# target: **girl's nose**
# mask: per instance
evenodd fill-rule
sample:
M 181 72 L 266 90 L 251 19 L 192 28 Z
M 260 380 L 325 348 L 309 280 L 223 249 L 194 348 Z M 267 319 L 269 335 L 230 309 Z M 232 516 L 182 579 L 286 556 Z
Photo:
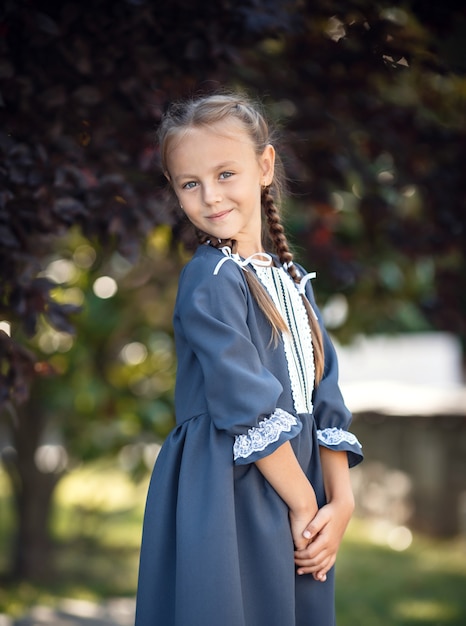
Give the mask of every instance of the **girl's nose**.
M 218 203 L 222 200 L 222 196 L 220 190 L 218 186 L 214 184 L 203 184 L 203 200 L 206 205 L 214 205 Z

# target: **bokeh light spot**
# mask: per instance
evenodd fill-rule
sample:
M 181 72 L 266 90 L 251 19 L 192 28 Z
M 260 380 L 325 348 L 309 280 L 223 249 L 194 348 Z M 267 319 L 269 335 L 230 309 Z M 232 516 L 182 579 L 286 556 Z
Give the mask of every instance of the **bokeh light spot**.
M 89 269 L 94 264 L 96 257 L 96 252 L 92 246 L 84 244 L 77 247 L 73 255 L 73 260 L 77 266 L 83 269 Z
M 96 296 L 102 299 L 106 299 L 110 298 L 115 295 L 118 289 L 117 283 L 112 277 L 106 276 L 101 276 L 95 280 L 93 286 L 93 290 Z
M 145 345 L 139 342 L 132 342 L 125 345 L 121 351 L 121 357 L 123 361 L 127 364 L 132 365 L 137 365 L 143 363 L 147 356 L 147 349 Z
M 0 330 L 4 332 L 9 336 L 11 336 L 11 324 L 5 320 L 1 321 L 0 322 Z
M 387 538 L 387 542 L 390 548 L 396 551 L 403 551 L 407 549 L 411 546 L 413 539 L 412 533 L 407 527 L 403 526 L 397 526 L 389 531 Z
M 78 272 L 74 262 L 68 259 L 56 259 L 50 263 L 45 270 L 44 275 L 57 284 L 70 283 L 77 277 Z

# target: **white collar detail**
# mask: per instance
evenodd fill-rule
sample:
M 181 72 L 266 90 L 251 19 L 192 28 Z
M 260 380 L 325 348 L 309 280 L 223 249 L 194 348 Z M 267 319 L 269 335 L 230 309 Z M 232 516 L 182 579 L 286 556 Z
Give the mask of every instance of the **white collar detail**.
M 270 254 L 263 252 L 257 252 L 242 260 L 238 253 L 233 254 L 230 247 L 225 246 L 220 249 L 225 256 L 217 264 L 212 274 L 217 275 L 223 263 L 229 260 L 233 261 L 239 266 L 247 271 L 247 265 L 253 262 L 256 265 L 263 267 L 271 266 L 273 260 Z
M 215 267 L 213 275 L 217 275 L 221 267 L 226 261 L 230 260 L 246 271 L 248 271 L 247 266 L 251 263 L 260 267 L 273 267 L 273 259 L 271 255 L 265 252 L 257 252 L 242 260 L 239 254 L 232 252 L 230 246 L 225 246 L 220 248 L 219 248 L 225 256 L 221 259 L 219 261 Z M 298 293 L 305 296 L 305 288 L 308 281 L 316 277 L 316 272 L 310 272 L 301 277 L 299 282 L 297 285 Z M 316 319 L 318 319 L 313 307 L 311 305 L 311 309 Z M 287 263 L 283 266 L 285 271 L 287 270 Z

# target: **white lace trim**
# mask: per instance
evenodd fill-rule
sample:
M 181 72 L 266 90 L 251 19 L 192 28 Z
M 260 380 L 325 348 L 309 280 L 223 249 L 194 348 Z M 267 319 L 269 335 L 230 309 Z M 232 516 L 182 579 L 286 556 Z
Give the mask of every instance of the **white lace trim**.
M 344 442 L 354 445 L 358 445 L 361 449 L 362 446 L 355 435 L 349 432 L 337 427 L 332 427 L 321 430 L 317 430 L 317 436 L 318 440 L 327 445 L 332 446 L 336 446 Z
M 234 460 L 241 458 L 246 458 L 256 452 L 262 451 L 270 444 L 278 441 L 282 432 L 290 432 L 292 427 L 298 423 L 297 418 L 282 409 L 277 408 L 270 416 L 259 422 L 258 426 L 249 429 L 247 434 L 243 434 L 235 436 L 235 442 L 233 448 Z
M 281 268 L 257 266 L 253 259 L 253 264 L 258 277 L 266 289 L 288 326 L 290 333 L 282 333 L 282 337 L 291 386 L 294 408 L 297 413 L 313 413 L 312 397 L 315 375 L 313 349 L 310 325 L 306 309 L 297 286 L 288 273 Z

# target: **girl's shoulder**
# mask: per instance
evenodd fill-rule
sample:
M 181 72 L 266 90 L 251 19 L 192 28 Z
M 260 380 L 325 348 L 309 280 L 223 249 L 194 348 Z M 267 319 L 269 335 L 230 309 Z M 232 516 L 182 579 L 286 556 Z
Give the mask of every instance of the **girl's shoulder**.
M 186 264 L 181 273 L 179 283 L 179 289 L 187 289 L 190 291 L 203 285 L 215 289 L 220 288 L 226 284 L 236 283 L 238 285 L 245 285 L 245 280 L 241 268 L 234 262 L 227 257 L 222 250 L 203 244 L 198 247 L 190 261 Z
M 248 307 L 248 290 L 243 271 L 236 263 L 228 259 L 222 251 L 209 246 L 200 246 L 181 272 L 175 307 L 175 317 L 189 321 L 202 310 L 204 315 L 208 312 L 213 318 L 228 319 L 234 312 L 244 318 Z

